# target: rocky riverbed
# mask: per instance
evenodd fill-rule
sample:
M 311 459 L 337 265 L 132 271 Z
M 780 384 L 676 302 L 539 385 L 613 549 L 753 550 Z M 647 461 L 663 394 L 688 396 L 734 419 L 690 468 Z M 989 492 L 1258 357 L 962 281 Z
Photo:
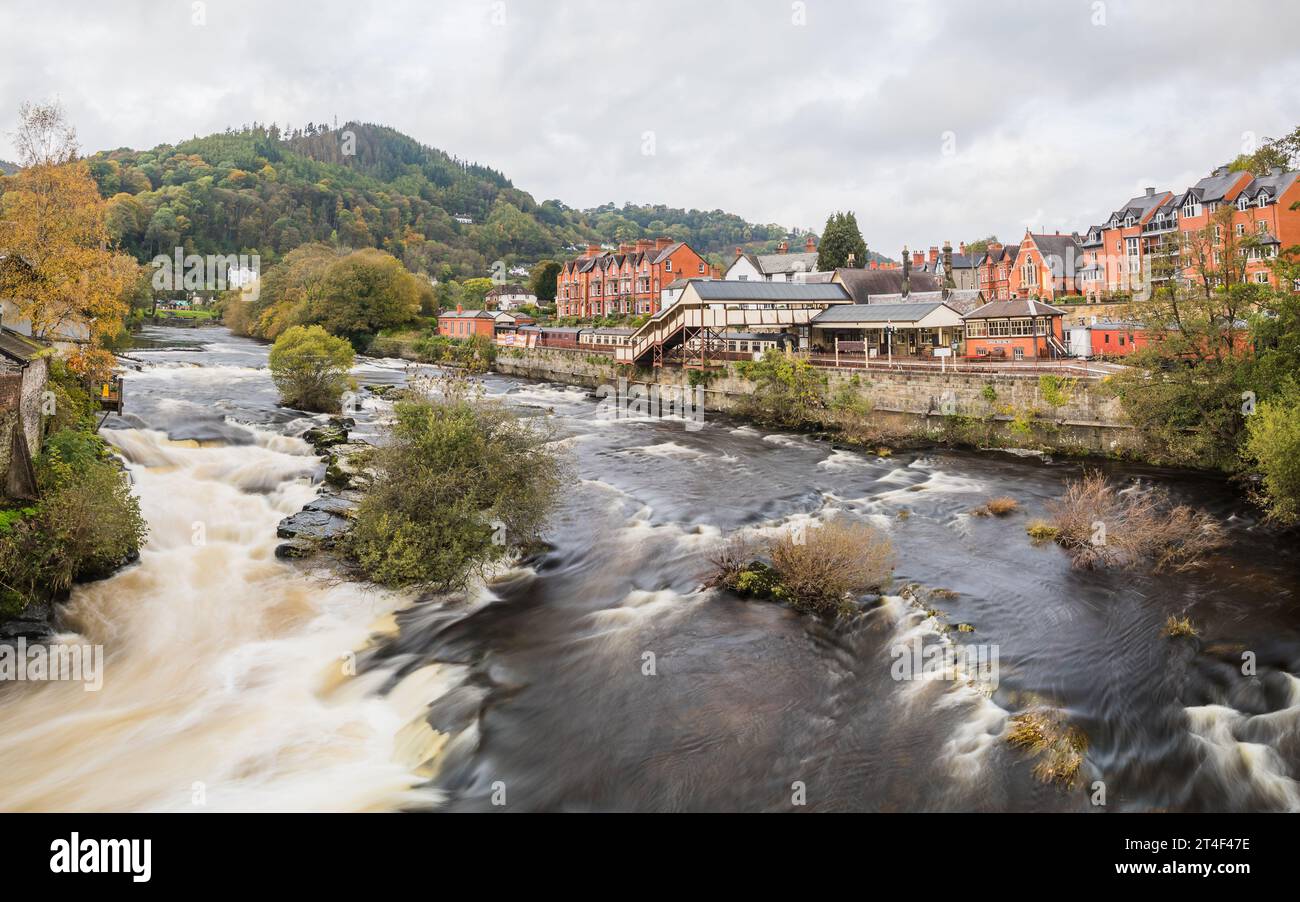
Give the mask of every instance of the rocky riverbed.
M 277 529 L 277 537 L 286 540 L 275 549 L 276 556 L 285 559 L 310 557 L 319 551 L 332 549 L 349 528 L 352 512 L 360 501 L 372 475 L 364 461 L 374 445 L 362 440 L 350 440 L 350 431 L 356 424 L 352 417 L 330 417 L 327 424 L 309 429 L 301 437 L 316 449 L 316 453 L 325 463 L 324 489 L 318 497 L 305 505 L 300 511 L 281 520 Z

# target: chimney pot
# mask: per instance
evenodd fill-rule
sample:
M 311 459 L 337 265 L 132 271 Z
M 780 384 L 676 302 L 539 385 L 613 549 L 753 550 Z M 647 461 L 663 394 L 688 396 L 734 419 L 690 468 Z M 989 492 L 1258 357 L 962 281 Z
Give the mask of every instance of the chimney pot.
M 817 250 L 816 244 L 812 236 L 810 235 L 806 238 L 805 245 L 806 252 L 813 253 Z
M 958 253 L 964 256 L 967 252 L 966 245 L 964 241 L 959 243 Z
M 458 314 L 463 313 L 463 306 L 460 302 L 456 306 L 456 311 Z
M 736 246 L 734 250 L 736 259 L 743 255 L 743 250 L 740 246 Z

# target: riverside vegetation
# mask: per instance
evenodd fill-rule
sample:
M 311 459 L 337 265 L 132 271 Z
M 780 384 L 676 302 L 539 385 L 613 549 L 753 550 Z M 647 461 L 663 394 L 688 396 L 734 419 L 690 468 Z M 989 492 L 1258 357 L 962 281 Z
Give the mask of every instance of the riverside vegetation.
M 94 431 L 96 406 L 79 379 L 58 359 L 51 361 L 51 387 L 55 394 L 55 413 L 49 424 L 50 432 L 34 462 L 40 496 L 33 501 L 10 501 L 0 512 L 0 619 L 28 617 L 31 609 L 64 596 L 74 582 L 103 577 L 136 556 L 148 530 L 121 465 Z
M 484 399 L 470 379 L 462 375 L 444 378 L 433 392 L 410 388 L 398 394 L 394 409 L 395 419 L 389 440 L 366 460 L 375 476 L 354 514 L 352 526 L 339 547 L 365 577 L 387 586 L 442 591 L 459 590 L 509 553 L 537 548 L 563 480 L 564 466 L 544 421 L 519 416 L 499 402 Z

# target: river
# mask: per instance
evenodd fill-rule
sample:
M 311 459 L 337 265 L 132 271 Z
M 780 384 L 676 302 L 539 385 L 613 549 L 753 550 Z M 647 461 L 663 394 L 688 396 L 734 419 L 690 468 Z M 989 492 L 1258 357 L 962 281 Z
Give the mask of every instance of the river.
M 93 693 L 74 683 L 13 684 L 0 688 L 0 810 L 27 810 L 525 810 L 1091 811 L 1101 781 L 1108 810 L 1295 810 L 1300 807 L 1300 557 L 1220 480 L 1109 463 L 1114 479 L 1158 484 L 1223 521 L 1232 543 L 1200 570 L 1174 575 L 1074 571 L 1056 546 L 1031 544 L 1023 528 L 1083 465 L 1014 455 L 931 451 L 879 457 L 713 415 L 695 432 L 672 420 L 604 419 L 585 390 L 486 376 L 486 390 L 532 415 L 552 417 L 575 472 L 549 530 L 553 550 L 531 565 L 510 568 L 466 598 L 421 598 L 349 582 L 320 567 L 277 560 L 275 525 L 317 494 L 323 466 L 298 434 L 320 420 L 278 407 L 263 345 L 219 330 L 149 328 L 132 355 L 145 363 L 126 377 L 127 413 L 103 433 L 126 459 L 151 532 L 139 562 L 109 579 L 77 588 L 63 613 L 69 640 L 104 645 L 104 687 Z M 897 553 L 896 583 L 957 593 L 918 607 L 895 595 L 846 625 L 700 588 L 708 549 L 735 527 L 786 528 L 831 516 L 861 517 L 889 534 Z M 1033 704 L 1051 706 L 1089 738 L 1081 783 L 1070 790 L 1035 778 L 1032 758 L 1004 741 L 1011 716 Z M 891 649 L 913 640 L 996 645 L 1000 669 L 996 692 L 959 680 L 894 680 Z M 365 360 L 356 371 L 360 383 L 402 383 L 407 364 Z M 1017 498 L 1022 509 L 1008 518 L 976 518 L 969 511 L 996 494 Z M 367 396 L 356 433 L 374 435 L 389 406 Z M 1161 631 L 1169 614 L 1191 617 L 1202 637 L 1170 640 Z M 970 623 L 974 632 L 939 634 L 939 624 Z M 1254 654 L 1255 674 L 1242 675 L 1243 652 Z

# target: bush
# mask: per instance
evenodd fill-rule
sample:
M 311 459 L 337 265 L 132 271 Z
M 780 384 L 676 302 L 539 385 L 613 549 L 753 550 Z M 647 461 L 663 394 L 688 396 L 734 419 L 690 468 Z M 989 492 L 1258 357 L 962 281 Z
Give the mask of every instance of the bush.
M 743 412 L 762 423 L 781 426 L 799 426 L 818 421 L 827 407 L 825 393 L 827 378 L 809 363 L 775 349 L 769 349 L 759 361 L 740 361 L 735 366 L 737 374 L 756 383 L 756 390 L 746 398 Z
M 1041 543 L 1047 541 L 1055 540 L 1059 533 L 1059 531 L 1056 527 L 1041 521 L 1036 521 L 1026 526 L 1026 531 L 1035 544 Z
M 147 533 L 147 527 L 120 467 L 110 458 L 106 459 L 101 440 L 91 434 L 61 432 L 52 437 L 35 463 L 41 501 L 18 512 L 19 516 L 5 516 L 5 528 L 0 530 L 0 612 L 10 616 L 20 613 L 31 602 L 52 597 L 67 590 L 75 581 L 105 575 L 136 554 Z
M 332 336 L 320 326 L 294 326 L 283 332 L 275 342 L 268 358 L 273 380 L 280 393 L 282 404 L 302 410 L 326 412 L 338 412 L 341 395 L 349 383 L 349 372 L 355 359 L 355 353 L 347 340 Z
M 972 513 L 977 516 L 993 516 L 1002 517 L 1008 515 L 1019 509 L 1019 502 L 1011 497 L 1001 496 L 989 499 L 984 505 L 973 510 Z
M 1081 730 L 1065 723 L 1059 713 L 1046 708 L 1036 708 L 1018 715 L 1012 719 L 1013 728 L 1006 738 L 1012 746 L 1026 750 L 1038 758 L 1033 772 L 1041 781 L 1071 787 L 1076 782 L 1087 750 L 1087 737 Z
M 1096 471 L 1068 483 L 1064 497 L 1046 505 L 1057 533 L 1054 540 L 1070 553 L 1075 567 L 1082 569 L 1135 566 L 1144 561 L 1151 561 L 1155 571 L 1184 570 L 1200 565 L 1203 557 L 1224 544 L 1223 530 L 1212 518 L 1187 506 L 1170 504 L 1166 493 L 1158 489 L 1118 492 Z
M 1264 491 L 1259 499 L 1264 505 L 1271 519 L 1279 523 L 1290 525 L 1300 522 L 1300 391 L 1293 386 L 1283 395 L 1261 402 L 1246 423 L 1247 433 L 1244 455 L 1262 474 Z
M 837 520 L 803 532 L 800 543 L 793 532 L 786 532 L 764 543 L 734 536 L 721 544 L 709 559 L 714 569 L 708 584 L 725 586 L 739 593 L 788 602 L 797 609 L 817 613 L 846 612 L 851 596 L 882 587 L 892 574 L 893 550 L 887 539 L 867 524 Z M 764 553 L 770 560 L 770 565 L 754 559 Z
M 353 527 L 343 543 L 344 550 L 371 580 L 394 587 L 410 586 L 441 591 L 458 590 L 511 547 L 525 547 L 538 540 L 561 483 L 562 467 L 550 444 L 550 434 L 532 419 L 523 419 L 496 403 L 470 398 L 460 389 L 440 400 L 412 396 L 397 402 L 390 443 L 375 452 L 372 462 L 378 477 L 357 509 Z

